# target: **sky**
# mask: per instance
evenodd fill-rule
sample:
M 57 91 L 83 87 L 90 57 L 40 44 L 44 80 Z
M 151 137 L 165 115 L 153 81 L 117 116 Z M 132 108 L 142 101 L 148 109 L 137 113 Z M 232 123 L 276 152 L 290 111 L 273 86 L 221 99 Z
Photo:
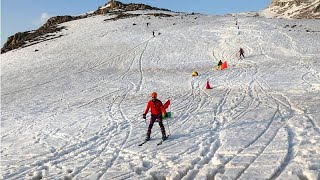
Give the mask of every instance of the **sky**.
M 1 0 L 1 46 L 6 42 L 8 37 L 18 32 L 23 32 L 37 29 L 51 17 L 61 15 L 77 15 L 91 11 L 96 10 L 99 6 L 103 6 L 108 0 L 38 0 Z M 250 11 L 258 11 L 263 9 L 271 3 L 271 0 L 222 0 L 178 0 L 122 0 L 123 3 L 142 3 L 161 8 L 165 8 L 170 10 L 182 12 L 195 12 L 209 14 L 221 14 Z

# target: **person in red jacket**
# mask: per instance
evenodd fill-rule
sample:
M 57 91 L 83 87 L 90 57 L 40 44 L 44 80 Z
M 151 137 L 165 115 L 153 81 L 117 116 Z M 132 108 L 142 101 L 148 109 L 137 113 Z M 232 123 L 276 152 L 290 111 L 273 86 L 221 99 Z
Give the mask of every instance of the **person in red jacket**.
M 149 111 L 150 108 L 151 110 L 151 114 L 150 123 L 148 127 L 146 139 L 144 140 L 148 141 L 150 138 L 151 132 L 154 122 L 158 121 L 161 131 L 162 135 L 162 139 L 165 140 L 167 138 L 164 126 L 162 120 L 165 115 L 165 111 L 166 112 L 163 105 L 161 101 L 157 99 L 157 93 L 155 92 L 154 91 L 151 95 L 152 98 L 153 99 L 148 102 L 147 106 L 143 115 L 143 118 L 146 119 L 146 115 Z

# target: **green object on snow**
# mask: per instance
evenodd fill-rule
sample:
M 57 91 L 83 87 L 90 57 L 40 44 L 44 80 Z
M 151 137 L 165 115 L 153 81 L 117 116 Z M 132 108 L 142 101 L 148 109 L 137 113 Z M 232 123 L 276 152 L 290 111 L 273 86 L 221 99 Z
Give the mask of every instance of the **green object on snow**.
M 166 117 L 171 118 L 171 112 L 167 112 L 166 115 Z

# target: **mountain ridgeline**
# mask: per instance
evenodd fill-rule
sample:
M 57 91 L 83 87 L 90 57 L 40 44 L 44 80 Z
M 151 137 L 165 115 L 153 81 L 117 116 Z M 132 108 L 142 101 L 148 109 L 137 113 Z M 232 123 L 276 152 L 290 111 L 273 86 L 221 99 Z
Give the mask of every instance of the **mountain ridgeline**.
M 129 11 L 144 10 L 154 10 L 169 11 L 171 10 L 158 8 L 143 4 L 134 4 L 136 3 L 125 4 L 118 1 L 114 1 L 110 1 L 103 6 L 98 8 L 98 9 L 91 13 L 87 13 L 83 15 L 75 16 L 56 16 L 49 19 L 46 23 L 36 30 L 23 32 L 19 32 L 9 37 L 7 41 L 1 49 L 1 54 L 16 49 L 29 46 L 37 43 L 57 38 L 61 37 L 62 35 L 57 36 L 54 33 L 66 28 L 63 26 L 58 26 L 59 24 L 70 21 L 84 18 L 97 15 L 102 15 L 111 13 L 118 15 L 114 20 L 122 18 L 130 17 L 132 16 L 126 16 L 125 12 Z M 159 14 L 152 14 L 156 16 Z
M 128 18 L 139 15 L 140 14 L 130 14 L 124 13 L 129 11 L 144 10 L 152 10 L 171 11 L 167 9 L 158 8 L 143 4 L 138 4 L 132 3 L 126 4 L 118 1 L 110 0 L 109 2 L 92 12 L 77 16 L 58 16 L 50 18 L 43 26 L 36 30 L 23 32 L 19 32 L 9 37 L 7 41 L 1 49 L 1 54 L 16 49 L 25 47 L 41 42 L 61 37 L 63 35 L 58 35 L 54 33 L 66 28 L 63 26 L 58 26 L 59 24 L 70 21 L 84 18 L 97 15 L 113 14 L 117 15 L 113 20 Z M 264 10 L 273 13 L 272 17 L 285 18 L 294 18 L 298 19 L 302 18 L 313 19 L 320 19 L 320 0 L 272 0 L 272 3 Z M 158 14 L 150 14 L 150 15 L 167 17 L 172 15 L 162 13 Z

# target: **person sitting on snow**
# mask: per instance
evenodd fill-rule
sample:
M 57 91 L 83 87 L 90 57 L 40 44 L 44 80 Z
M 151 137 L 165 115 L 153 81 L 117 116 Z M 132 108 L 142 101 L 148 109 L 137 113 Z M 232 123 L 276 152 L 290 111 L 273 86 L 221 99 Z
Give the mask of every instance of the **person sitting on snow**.
M 219 60 L 217 67 L 217 69 L 221 69 L 221 65 L 223 64 L 221 60 Z
M 156 92 L 152 92 L 151 97 L 153 98 L 148 103 L 144 113 L 143 116 L 144 119 L 146 119 L 146 115 L 148 112 L 150 108 L 151 110 L 151 116 L 150 121 L 147 132 L 146 141 L 150 140 L 151 130 L 155 121 L 159 122 L 159 125 L 161 130 L 162 136 L 162 140 L 166 140 L 167 138 L 164 126 L 162 120 L 165 116 L 166 112 L 164 107 L 161 101 L 157 99 L 157 94 Z

